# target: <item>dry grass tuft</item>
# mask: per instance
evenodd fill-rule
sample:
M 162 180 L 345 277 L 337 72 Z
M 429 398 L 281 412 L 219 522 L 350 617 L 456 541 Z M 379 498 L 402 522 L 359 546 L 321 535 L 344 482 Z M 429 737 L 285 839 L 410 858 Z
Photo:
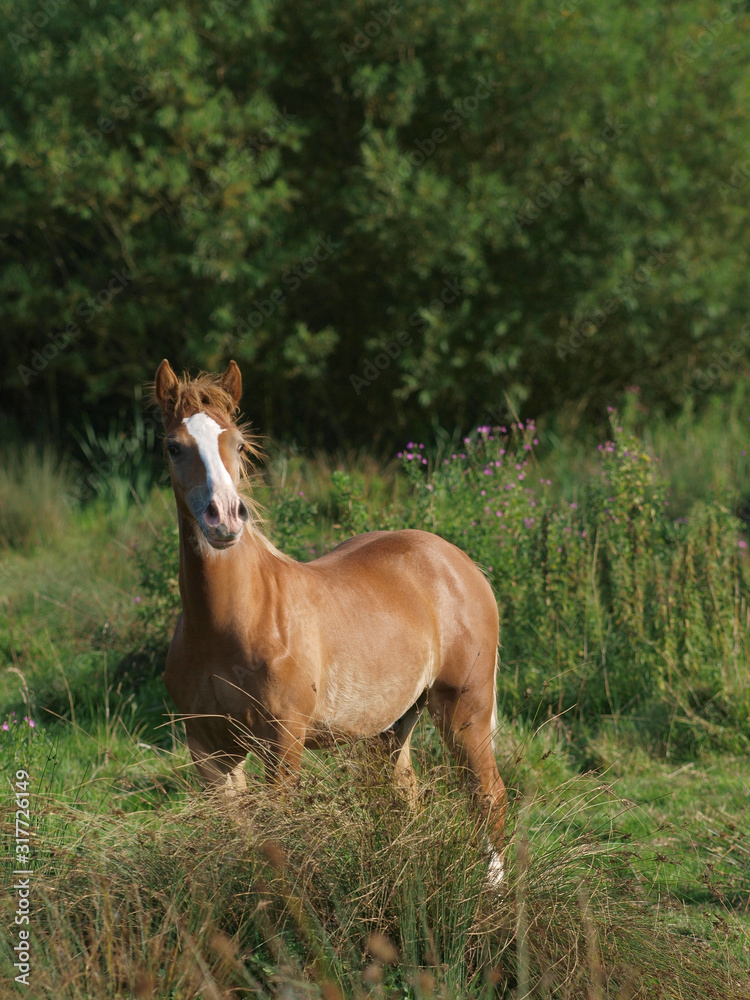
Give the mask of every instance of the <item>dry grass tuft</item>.
M 76 1000 L 97 996 L 146 998 L 311 997 L 412 997 L 548 997 L 593 1000 L 737 1000 L 748 995 L 714 961 L 708 944 L 669 933 L 660 922 L 632 862 L 636 848 L 610 842 L 587 821 L 595 791 L 590 780 L 573 779 L 551 799 L 530 791 L 516 801 L 517 824 L 508 846 L 506 885 L 500 893 L 486 879 L 488 856 L 483 828 L 468 810 L 466 796 L 439 765 L 424 784 L 420 809 L 409 812 L 378 764 L 364 748 L 346 746 L 310 764 L 298 788 L 279 798 L 258 784 L 248 794 L 241 824 L 227 822 L 214 805 L 193 794 L 180 807 L 118 815 L 69 810 L 61 838 L 37 870 L 34 904 L 34 979 L 36 995 Z M 7 896 L 2 903 L 4 923 L 13 921 Z M 7 944 L 0 953 L 3 966 L 13 962 Z

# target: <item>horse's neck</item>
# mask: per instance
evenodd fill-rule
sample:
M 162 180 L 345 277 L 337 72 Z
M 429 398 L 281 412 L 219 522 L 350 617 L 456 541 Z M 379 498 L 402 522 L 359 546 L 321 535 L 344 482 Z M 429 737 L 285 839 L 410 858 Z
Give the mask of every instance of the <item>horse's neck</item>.
M 267 583 L 267 565 L 274 557 L 260 542 L 254 529 L 247 528 L 239 542 L 227 551 L 217 551 L 211 548 L 195 523 L 180 518 L 180 567 L 179 578 L 184 627 L 199 634 L 205 634 L 213 630 L 224 632 L 233 630 L 240 624 L 245 628 L 250 625 L 253 614 L 260 612 Z

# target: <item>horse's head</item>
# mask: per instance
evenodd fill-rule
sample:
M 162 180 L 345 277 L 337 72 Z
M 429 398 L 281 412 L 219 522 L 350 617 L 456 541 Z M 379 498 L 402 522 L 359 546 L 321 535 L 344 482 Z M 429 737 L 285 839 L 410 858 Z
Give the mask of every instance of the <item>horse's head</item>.
M 240 539 L 249 516 L 248 507 L 238 492 L 246 451 L 256 451 L 233 421 L 242 393 L 241 373 L 235 362 L 231 360 L 223 375 L 178 378 L 165 358 L 157 370 L 154 387 L 154 397 L 161 410 L 165 433 L 164 446 L 169 460 L 172 482 L 178 508 L 182 514 L 196 521 L 208 542 L 216 549 L 230 548 Z

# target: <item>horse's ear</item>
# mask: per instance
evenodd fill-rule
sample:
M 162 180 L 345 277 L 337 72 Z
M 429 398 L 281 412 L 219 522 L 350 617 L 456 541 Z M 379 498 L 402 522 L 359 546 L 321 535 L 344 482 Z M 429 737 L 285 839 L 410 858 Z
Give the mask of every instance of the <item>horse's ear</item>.
M 167 359 L 163 359 L 157 370 L 154 385 L 154 397 L 162 412 L 162 417 L 167 417 L 174 409 L 178 385 L 178 380 Z
M 242 394 L 242 379 L 240 369 L 234 360 L 230 360 L 227 368 L 221 377 L 220 385 L 229 394 L 233 401 L 235 407 L 238 407 Z

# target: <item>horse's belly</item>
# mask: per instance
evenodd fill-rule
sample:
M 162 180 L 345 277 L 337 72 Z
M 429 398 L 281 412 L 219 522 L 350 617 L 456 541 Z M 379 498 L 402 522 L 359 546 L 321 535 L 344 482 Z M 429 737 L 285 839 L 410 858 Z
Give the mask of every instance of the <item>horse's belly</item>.
M 433 679 L 431 664 L 426 664 L 423 668 L 405 672 L 392 670 L 386 675 L 371 673 L 364 675 L 353 670 L 329 670 L 316 709 L 314 723 L 316 729 L 343 736 L 372 736 L 387 730 L 414 705 L 426 688 L 430 687 Z

